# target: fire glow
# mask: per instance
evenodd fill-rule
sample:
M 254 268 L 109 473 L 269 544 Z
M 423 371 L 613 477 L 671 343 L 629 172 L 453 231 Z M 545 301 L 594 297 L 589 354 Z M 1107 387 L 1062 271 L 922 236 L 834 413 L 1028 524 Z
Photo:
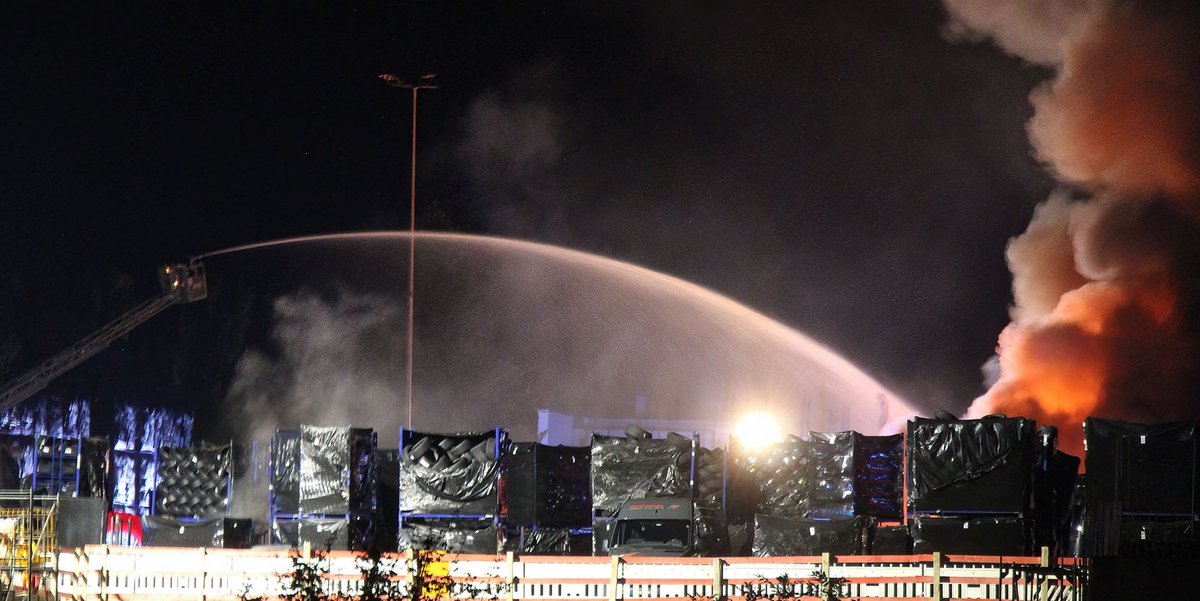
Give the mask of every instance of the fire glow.
M 1155 422 L 1198 417 L 1200 388 L 1200 255 L 1196 241 L 1200 239 L 1200 118 L 1194 108 L 1200 104 L 1196 15 L 1165 6 L 1143 6 L 1113 1 L 1061 3 L 1057 27 L 1031 27 L 1030 22 L 1047 17 L 1045 9 L 1019 3 L 945 0 L 953 21 L 951 30 L 991 36 L 1000 46 L 1026 60 L 1055 67 L 1056 77 L 1031 93 L 1034 114 L 1027 128 L 1036 155 L 1068 186 L 1040 206 L 1026 232 L 1010 241 L 1007 257 L 1014 278 L 1012 322 L 998 337 L 999 379 L 969 408 L 968 418 L 993 413 L 1028 416 L 1058 427 L 1062 451 L 1083 455 L 1081 423 L 1088 416 Z M 996 5 L 1011 9 L 999 19 Z M 1030 40 L 1039 32 L 1047 35 L 1045 40 Z

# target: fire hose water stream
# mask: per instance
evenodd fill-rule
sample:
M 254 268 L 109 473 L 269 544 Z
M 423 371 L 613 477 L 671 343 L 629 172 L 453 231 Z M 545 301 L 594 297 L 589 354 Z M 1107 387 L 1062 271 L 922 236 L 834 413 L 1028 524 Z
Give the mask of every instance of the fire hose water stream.
M 722 421 L 727 423 L 750 411 L 765 411 L 777 417 L 784 432 L 854 429 L 868 434 L 894 430 L 915 412 L 911 406 L 845 359 L 809 337 L 723 295 L 672 276 L 613 259 L 554 246 L 497 237 L 425 232 L 416 235 L 415 428 L 441 431 L 507 426 L 520 438 L 520 425 L 530 423 L 537 408 L 546 408 L 581 415 Z M 304 365 L 289 366 L 297 373 L 282 388 L 274 381 L 269 395 L 290 405 L 320 407 L 326 420 L 333 407 L 345 406 L 346 415 L 356 422 L 364 416 L 393 423 L 370 423 L 384 433 L 403 424 L 401 368 L 395 364 L 371 389 L 393 399 L 387 411 L 369 411 L 362 390 L 303 378 Z M 260 249 L 323 244 L 371 256 L 382 276 L 406 273 L 407 232 L 368 232 L 301 237 L 243 245 L 199 255 L 202 260 Z M 274 329 L 288 331 L 280 364 L 289 362 L 288 344 L 296 343 L 319 302 L 276 306 Z M 231 390 L 231 400 L 246 405 L 259 387 L 252 382 Z M 370 329 L 405 334 L 396 319 L 380 319 Z M 372 297 L 372 302 L 403 306 L 403 298 Z M 322 356 L 307 349 L 290 358 Z M 346 312 L 361 317 L 361 309 Z

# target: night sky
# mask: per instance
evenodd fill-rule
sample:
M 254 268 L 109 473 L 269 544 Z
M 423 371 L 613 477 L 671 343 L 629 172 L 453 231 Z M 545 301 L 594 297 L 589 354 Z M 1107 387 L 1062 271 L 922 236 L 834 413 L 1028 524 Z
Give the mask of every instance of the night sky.
M 942 33 L 945 15 L 938 1 L 864 3 L 562 2 L 293 3 L 286 8 L 167 3 L 86 9 L 7 4 L 0 17 L 0 375 L 14 376 L 155 292 L 154 267 L 232 245 L 304 234 L 404 228 L 408 224 L 409 95 L 376 79 L 384 71 L 411 78 L 433 71 L 441 88 L 421 94 L 417 228 L 508 236 L 561 245 L 642 265 L 709 287 L 817 338 L 917 405 L 961 411 L 984 390 L 980 367 L 992 354 L 1012 301 L 1003 251 L 1052 188 L 1052 179 L 1031 155 L 1024 127 L 1032 111 L 1026 96 L 1049 72 L 1006 55 L 987 43 L 949 42 Z M 225 395 L 234 362 L 266 327 L 263 307 L 274 290 L 242 277 L 219 282 L 220 265 L 210 265 L 214 302 L 174 309 L 53 385 L 56 391 L 205 408 Z

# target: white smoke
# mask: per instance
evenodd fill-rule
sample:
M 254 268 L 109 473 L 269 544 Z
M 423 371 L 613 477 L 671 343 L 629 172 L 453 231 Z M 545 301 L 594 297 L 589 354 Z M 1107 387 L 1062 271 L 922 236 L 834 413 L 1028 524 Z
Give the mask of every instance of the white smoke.
M 946 32 L 951 39 L 983 40 L 989 38 L 1005 51 L 1032 63 L 1044 65 L 1058 65 L 1064 60 L 1068 39 L 1075 35 L 1085 23 L 1096 0 L 943 0 L 949 14 Z
M 233 427 L 256 441 L 269 441 L 277 428 L 294 428 L 302 424 L 331 426 L 350 425 L 373 428 L 380 434 L 380 445 L 394 444 L 404 411 L 404 337 L 394 333 L 403 332 L 404 300 L 346 292 L 327 297 L 304 292 L 279 298 L 274 303 L 274 324 L 271 335 L 273 350 L 248 350 L 237 363 L 235 378 L 228 394 L 229 406 L 235 408 Z

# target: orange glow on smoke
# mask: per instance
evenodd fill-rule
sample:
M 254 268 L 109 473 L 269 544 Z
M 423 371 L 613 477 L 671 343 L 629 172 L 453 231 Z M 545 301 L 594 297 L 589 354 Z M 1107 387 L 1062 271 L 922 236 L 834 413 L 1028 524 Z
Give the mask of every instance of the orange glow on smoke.
M 993 412 L 1034 418 L 1042 425 L 1056 425 L 1059 429 L 1059 448 L 1078 457 L 1084 455 L 1081 424 L 1089 416 L 1135 419 L 1143 418 L 1129 408 L 1160 394 L 1168 398 L 1171 393 L 1154 390 L 1153 377 L 1147 386 L 1145 374 L 1158 374 L 1165 380 L 1185 369 L 1188 360 L 1174 354 L 1172 340 L 1180 338 L 1174 312 L 1174 297 L 1168 286 L 1140 281 L 1144 289 L 1133 292 L 1131 286 L 1092 282 L 1063 295 L 1053 313 L 1030 323 L 1011 323 L 1000 335 L 998 349 L 1003 377 L 972 409 L 972 417 Z
M 1063 53 L 1053 79 L 1031 93 L 1034 114 L 1027 127 L 1036 155 L 1062 179 L 1090 197 L 1056 195 L 1039 207 L 1027 231 L 1010 243 L 1007 257 L 1014 276 L 1013 321 L 998 338 L 1000 379 L 969 408 L 968 417 L 997 413 L 1035 418 L 1040 425 L 1058 426 L 1060 450 L 1082 457 L 1082 421 L 1091 416 L 1149 423 L 1200 418 L 1200 165 L 1196 150 L 1200 145 L 1200 60 L 1196 13 L 1167 6 L 1099 2 L 1089 7 L 1085 25 L 1060 41 Z M 1024 31 L 1017 22 L 1006 24 L 1014 31 Z

